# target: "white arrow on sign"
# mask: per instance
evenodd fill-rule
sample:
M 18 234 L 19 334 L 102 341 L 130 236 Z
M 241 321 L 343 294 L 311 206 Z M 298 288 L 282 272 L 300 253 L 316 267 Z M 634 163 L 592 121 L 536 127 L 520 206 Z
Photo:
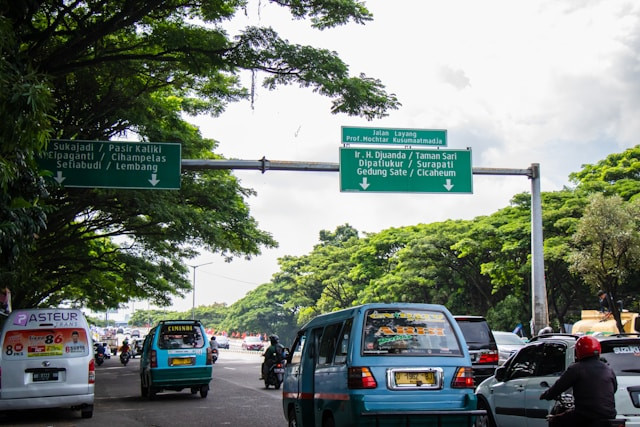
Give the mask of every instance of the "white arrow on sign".
M 152 174 L 151 177 L 152 178 L 148 180 L 152 185 L 153 186 L 157 185 L 160 181 L 161 180 L 157 180 L 156 177 L 157 176 L 156 174 Z
M 62 183 L 66 178 L 62 176 L 62 171 L 57 171 L 57 174 L 55 178 L 54 178 L 59 184 L 63 184 Z
M 363 190 L 365 190 L 371 185 L 366 181 L 368 181 L 366 177 L 363 177 L 363 179 L 361 183 L 359 184 Z
M 451 184 L 451 180 L 450 179 L 446 179 L 446 184 L 442 185 L 449 191 L 451 191 L 451 190 L 454 186 L 455 185 Z

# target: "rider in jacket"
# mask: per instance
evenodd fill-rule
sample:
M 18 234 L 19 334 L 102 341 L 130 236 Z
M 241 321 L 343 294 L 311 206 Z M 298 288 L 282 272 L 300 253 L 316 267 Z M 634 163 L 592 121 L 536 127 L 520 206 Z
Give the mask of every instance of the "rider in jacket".
M 540 395 L 541 400 L 554 400 L 563 392 L 572 387 L 575 404 L 575 408 L 553 417 L 549 422 L 549 426 L 588 426 L 596 420 L 611 419 L 616 418 L 616 413 L 614 395 L 617 389 L 617 379 L 613 370 L 599 359 L 601 348 L 600 342 L 594 337 L 586 335 L 579 338 L 576 343 L 575 348 L 577 361 L 569 366 L 557 381 L 547 390 Z
M 268 373 L 271 366 L 277 363 L 283 359 L 284 347 L 279 342 L 279 337 L 274 334 L 269 337 L 271 345 L 267 348 L 263 354 L 264 360 L 262 367 L 262 379 L 267 378 Z

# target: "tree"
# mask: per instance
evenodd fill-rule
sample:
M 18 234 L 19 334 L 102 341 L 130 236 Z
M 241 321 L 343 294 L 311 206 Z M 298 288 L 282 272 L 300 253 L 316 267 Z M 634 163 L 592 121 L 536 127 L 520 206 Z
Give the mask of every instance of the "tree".
M 637 266 L 640 261 L 640 202 L 625 202 L 618 195 L 607 197 L 599 193 L 592 196 L 589 203 L 573 237 L 574 245 L 570 255 L 571 268 L 582 276 L 585 282 L 591 286 L 594 294 L 597 289 L 603 289 L 611 298 L 618 297 L 618 291 L 626 285 L 637 295 L 638 286 L 629 284 L 628 280 L 632 273 L 637 271 Z M 617 304 L 613 303 L 611 309 L 620 333 L 624 332 Z
M 202 138 L 198 130 L 184 121 L 183 114 L 220 114 L 228 103 L 248 98 L 253 91 L 241 86 L 238 75 L 243 69 L 265 74 L 263 85 L 270 90 L 289 83 L 307 87 L 333 100 L 332 111 L 374 119 L 400 106 L 395 96 L 386 93 L 380 81 L 363 75 L 354 78 L 334 52 L 289 43 L 270 28 L 247 27 L 235 40 L 228 37 L 221 25 L 246 5 L 244 1 L 113 0 L 19 2 L 0 0 L 2 39 L 0 118 L 16 125 L 15 131 L 3 130 L 0 163 L 12 166 L 7 171 L 1 167 L 0 254 L 13 261 L 0 265 L 0 283 L 11 283 L 16 306 L 55 305 L 64 301 L 98 310 L 116 306 L 130 298 L 147 299 L 162 305 L 191 287 L 183 261 L 196 255 L 199 246 L 231 258 L 259 254 L 261 248 L 277 245 L 270 235 L 258 229 L 245 204 L 245 198 L 254 195 L 226 171 L 182 172 L 180 192 L 158 192 L 64 189 L 42 183 L 33 158 L 51 137 L 64 139 L 107 140 L 124 135 L 135 135 L 143 141 L 172 141 L 182 143 L 182 158 L 214 158 L 215 141 Z M 339 2 L 324 0 L 309 2 L 271 2 L 289 9 L 295 19 L 309 19 L 312 26 L 321 30 L 351 22 L 362 24 L 372 17 L 358 0 Z

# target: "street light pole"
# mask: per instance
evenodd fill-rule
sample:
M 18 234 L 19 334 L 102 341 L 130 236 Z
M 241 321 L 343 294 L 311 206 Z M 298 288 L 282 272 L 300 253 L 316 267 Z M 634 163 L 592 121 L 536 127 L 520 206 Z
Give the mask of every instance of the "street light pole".
M 214 262 L 208 262 L 203 264 L 195 265 L 189 265 L 189 267 L 193 268 L 193 277 L 192 306 L 192 319 L 195 320 L 195 305 L 196 283 L 196 269 L 199 267 L 206 265 L 212 264 Z

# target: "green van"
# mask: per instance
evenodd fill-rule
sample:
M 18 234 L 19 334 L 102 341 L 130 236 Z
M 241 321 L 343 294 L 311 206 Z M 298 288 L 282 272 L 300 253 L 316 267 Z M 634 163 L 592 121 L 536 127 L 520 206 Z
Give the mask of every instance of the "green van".
M 140 366 L 141 393 L 143 397 L 154 398 L 158 392 L 165 390 L 180 391 L 185 388 L 190 389 L 192 394 L 200 393 L 202 399 L 207 396 L 212 375 L 212 353 L 205 330 L 200 322 L 195 320 L 172 320 L 170 321 L 160 321 L 156 327 L 152 328 L 144 340 Z
M 283 388 L 283 411 L 290 426 L 313 426 L 322 427 L 345 426 L 404 426 L 408 425 L 435 426 L 472 426 L 475 416 L 486 413 L 477 409 L 471 359 L 462 333 L 451 314 L 444 306 L 432 304 L 380 304 L 363 305 L 319 316 L 304 325 L 297 335 L 288 357 Z

